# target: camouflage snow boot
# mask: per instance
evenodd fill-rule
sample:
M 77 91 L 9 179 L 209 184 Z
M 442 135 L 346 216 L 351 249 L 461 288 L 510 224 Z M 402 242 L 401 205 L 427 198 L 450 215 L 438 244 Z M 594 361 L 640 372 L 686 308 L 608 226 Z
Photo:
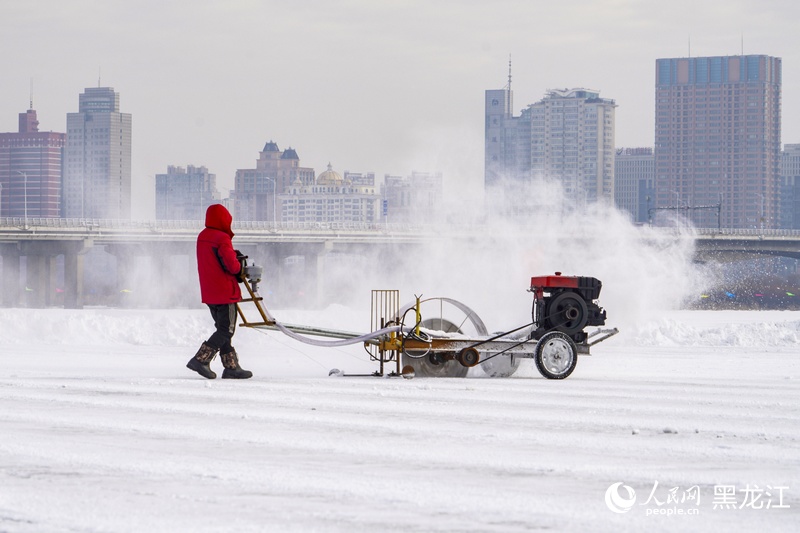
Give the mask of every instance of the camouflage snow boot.
M 252 372 L 242 369 L 239 365 L 238 356 L 235 350 L 231 350 L 231 352 L 221 355 L 224 368 L 222 375 L 222 379 L 247 379 L 252 377 Z
M 191 369 L 207 379 L 216 379 L 216 374 L 210 368 L 210 363 L 216 357 L 217 350 L 210 346 L 204 342 L 196 354 L 187 364 L 187 368 Z

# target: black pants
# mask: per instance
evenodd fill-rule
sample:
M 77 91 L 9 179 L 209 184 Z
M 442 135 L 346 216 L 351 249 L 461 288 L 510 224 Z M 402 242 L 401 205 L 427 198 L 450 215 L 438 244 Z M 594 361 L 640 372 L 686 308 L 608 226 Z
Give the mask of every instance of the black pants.
M 231 341 L 235 331 L 237 315 L 236 304 L 207 304 L 214 320 L 216 330 L 209 338 L 206 342 L 209 346 L 219 350 L 223 355 L 234 351 Z

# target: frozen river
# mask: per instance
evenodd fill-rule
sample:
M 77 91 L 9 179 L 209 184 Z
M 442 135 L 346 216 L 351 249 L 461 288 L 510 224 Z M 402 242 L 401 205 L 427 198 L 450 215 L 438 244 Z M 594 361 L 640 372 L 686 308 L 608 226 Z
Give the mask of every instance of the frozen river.
M 326 349 L 302 345 L 280 334 L 240 330 L 235 338 L 243 366 L 256 374 L 249 382 L 205 381 L 184 367 L 209 329 L 205 310 L 5 310 L 0 311 L 3 371 L 0 386 L 0 532 L 179 531 L 635 531 L 796 531 L 800 514 L 800 312 L 673 312 L 628 328 L 581 358 L 573 375 L 562 382 L 542 379 L 529 360 L 510 379 L 335 378 L 326 375 L 333 366 L 357 373 L 376 369 L 361 348 Z M 285 321 L 326 325 L 359 321 L 344 309 L 277 314 Z

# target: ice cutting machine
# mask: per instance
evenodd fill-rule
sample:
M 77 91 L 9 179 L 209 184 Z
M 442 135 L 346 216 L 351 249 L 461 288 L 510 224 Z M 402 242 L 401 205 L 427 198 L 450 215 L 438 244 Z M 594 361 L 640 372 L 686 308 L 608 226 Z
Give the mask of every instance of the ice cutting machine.
M 244 285 L 248 294 L 237 306 L 242 326 L 261 329 L 278 330 L 302 342 L 319 346 L 336 346 L 363 343 L 372 360 L 379 364 L 379 369 L 370 375 L 380 376 L 429 377 L 465 377 L 471 367 L 480 366 L 485 374 L 492 377 L 509 377 L 518 369 L 521 359 L 533 358 L 539 372 L 547 379 L 564 379 L 574 371 L 578 354 L 589 355 L 591 347 L 618 333 L 616 328 L 598 328 L 590 332 L 585 329 L 592 326 L 605 326 L 606 312 L 596 303 L 602 287 L 601 281 L 593 277 L 554 275 L 532 277 L 529 291 L 533 293 L 532 322 L 508 331 L 489 333 L 483 322 L 473 310 L 457 300 L 440 297 L 423 299 L 418 296 L 414 302 L 401 306 L 398 290 L 372 290 L 371 332 L 366 334 L 308 326 L 281 323 L 270 315 L 256 289 L 261 273 L 260 268 L 245 269 Z M 248 319 L 243 308 L 245 303 L 253 303 L 259 315 L 256 320 Z M 310 337 L 326 337 L 338 340 L 326 341 Z M 334 369 L 331 374 L 344 374 Z M 252 280 L 247 271 L 253 272 Z

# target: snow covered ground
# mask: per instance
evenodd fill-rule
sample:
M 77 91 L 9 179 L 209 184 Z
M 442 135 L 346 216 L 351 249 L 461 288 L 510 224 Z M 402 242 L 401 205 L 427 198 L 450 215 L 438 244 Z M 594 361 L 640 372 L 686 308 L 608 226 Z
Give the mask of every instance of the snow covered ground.
M 167 311 L 90 309 L 80 311 L 0 309 L 3 372 L 0 378 L 0 532 L 310 531 L 796 531 L 800 522 L 800 312 L 674 312 L 622 326 L 616 337 L 594 348 L 592 357 L 581 357 L 573 375 L 562 382 L 541 379 L 530 360 L 511 379 L 400 379 L 327 376 L 331 367 L 364 373 L 376 369 L 360 347 L 326 349 L 302 345 L 278 333 L 239 329 L 235 340 L 243 366 L 256 374 L 249 382 L 205 381 L 183 366 L 210 332 L 208 312 L 201 309 Z M 318 312 L 275 312 L 282 321 L 366 331 L 367 317 L 341 306 Z

